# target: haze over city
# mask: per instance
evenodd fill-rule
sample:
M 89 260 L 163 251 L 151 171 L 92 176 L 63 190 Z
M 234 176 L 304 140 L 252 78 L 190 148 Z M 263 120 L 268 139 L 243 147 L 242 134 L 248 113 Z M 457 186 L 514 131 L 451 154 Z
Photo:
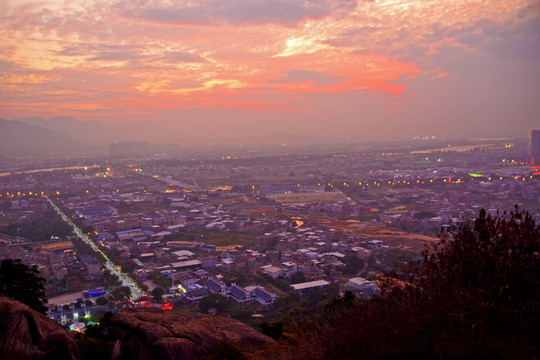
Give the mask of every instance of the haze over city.
M 536 0 L 497 1 L 422 1 L 416 0 L 346 1 L 224 0 L 183 1 L 125 0 L 101 1 L 56 1 L 3 0 L 0 6 L 0 118 L 10 120 L 33 117 L 46 119 L 63 116 L 65 128 L 75 121 L 100 123 L 120 130 L 119 139 L 172 143 L 184 141 L 203 143 L 264 136 L 277 133 L 336 139 L 366 139 L 421 136 L 472 137 L 527 136 L 531 129 L 538 125 L 540 84 L 540 5 Z
M 1 359 L 116 360 L 234 359 L 287 360 L 326 359 L 540 359 L 540 120 L 540 0 L 0 0 L 0 355 Z

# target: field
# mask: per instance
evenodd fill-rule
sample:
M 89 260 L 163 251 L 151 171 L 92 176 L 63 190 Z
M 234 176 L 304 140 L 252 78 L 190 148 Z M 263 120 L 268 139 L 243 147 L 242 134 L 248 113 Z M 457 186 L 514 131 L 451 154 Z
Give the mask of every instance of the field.
M 247 246 L 252 245 L 257 241 L 257 236 L 251 233 L 229 232 L 206 230 L 199 230 L 201 231 L 181 232 L 172 235 L 170 240 L 181 241 L 193 241 L 202 242 L 210 245 L 214 245 L 219 249 L 233 248 L 237 246 Z
M 74 249 L 74 244 L 70 241 L 62 241 L 64 242 L 59 242 L 42 244 L 40 245 L 43 250 L 48 251 L 54 251 L 70 249 Z
M 338 222 L 324 221 L 324 220 L 320 223 L 326 223 L 328 226 L 356 236 L 362 236 L 384 241 L 386 243 L 392 248 L 399 248 L 417 253 L 419 253 L 424 249 L 425 245 L 435 242 L 439 240 L 437 237 L 433 237 L 420 234 L 409 233 L 395 229 L 391 229 L 380 225 L 365 222 L 359 223 Z

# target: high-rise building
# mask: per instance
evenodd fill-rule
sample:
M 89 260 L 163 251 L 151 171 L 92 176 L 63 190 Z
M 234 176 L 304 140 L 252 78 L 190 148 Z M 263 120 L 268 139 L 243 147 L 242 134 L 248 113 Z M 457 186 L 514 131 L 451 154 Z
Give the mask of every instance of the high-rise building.
M 533 165 L 540 165 L 540 130 L 532 130 L 531 133 L 531 154 Z

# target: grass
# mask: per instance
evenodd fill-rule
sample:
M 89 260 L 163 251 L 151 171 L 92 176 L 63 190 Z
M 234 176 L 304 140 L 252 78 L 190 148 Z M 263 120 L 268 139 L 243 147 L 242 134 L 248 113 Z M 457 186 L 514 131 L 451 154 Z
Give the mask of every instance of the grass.
M 380 264 L 374 267 L 380 269 L 393 268 L 400 267 L 403 263 L 412 261 L 416 257 L 419 255 L 418 253 L 411 251 L 400 249 L 391 249 L 384 254 L 380 259 Z

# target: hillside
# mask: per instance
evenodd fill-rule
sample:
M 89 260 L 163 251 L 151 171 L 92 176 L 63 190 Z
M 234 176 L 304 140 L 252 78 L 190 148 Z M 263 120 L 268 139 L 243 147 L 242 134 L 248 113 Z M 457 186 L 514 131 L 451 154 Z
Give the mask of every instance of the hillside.
M 22 122 L 0 119 L 0 156 L 9 157 L 20 157 L 46 155 L 66 156 L 70 156 L 100 152 L 100 148 L 58 132 Z
M 121 130 L 95 121 L 85 122 L 80 121 L 72 117 L 66 116 L 60 116 L 46 120 L 35 117 L 31 117 L 16 119 L 17 121 L 51 130 L 57 132 L 98 147 L 105 147 L 121 138 Z

